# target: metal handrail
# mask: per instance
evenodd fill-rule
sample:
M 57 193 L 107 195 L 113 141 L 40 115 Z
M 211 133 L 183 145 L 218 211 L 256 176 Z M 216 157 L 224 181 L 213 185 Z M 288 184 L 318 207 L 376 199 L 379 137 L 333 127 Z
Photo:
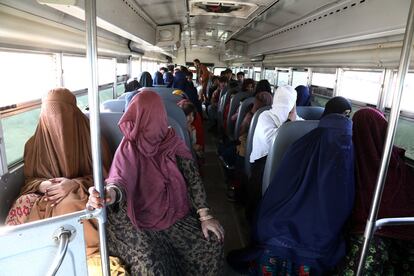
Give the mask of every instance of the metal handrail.
M 61 230 L 60 228 L 60 232 L 57 237 L 55 237 L 59 242 L 57 253 L 46 275 L 49 276 L 55 276 L 61 265 L 63 261 L 66 254 L 67 250 L 70 240 L 71 235 L 71 231 L 62 228 Z
M 382 157 L 374 195 L 364 234 L 364 242 L 358 266 L 357 276 L 362 276 L 365 265 L 365 261 L 368 251 L 369 244 L 376 229 L 376 221 L 384 188 L 394 140 L 396 132 L 401 105 L 401 99 L 404 86 L 404 81 L 407 74 L 410 61 L 411 51 L 414 35 L 413 36 L 414 26 L 414 0 L 411 0 L 409 12 L 407 20 L 405 32 L 398 73 L 395 91 L 395 96 L 393 100 L 392 105 L 389 122 L 386 135 L 386 139 L 384 145 L 383 155 Z
M 414 217 L 401 217 L 399 218 L 385 218 L 377 220 L 375 224 L 375 228 L 376 230 L 381 228 L 385 226 L 393 226 L 406 225 L 410 225 L 414 224 Z

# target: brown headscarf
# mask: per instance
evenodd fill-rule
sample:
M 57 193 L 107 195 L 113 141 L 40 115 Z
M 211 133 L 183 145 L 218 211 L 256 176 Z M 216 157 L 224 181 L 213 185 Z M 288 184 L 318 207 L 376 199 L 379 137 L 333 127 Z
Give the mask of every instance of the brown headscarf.
M 42 195 L 35 203 L 29 217 L 29 221 L 32 221 L 83 210 L 88 199 L 87 189 L 93 185 L 90 131 L 88 118 L 80 111 L 76 104 L 76 98 L 70 91 L 64 88 L 58 88 L 50 91 L 43 101 L 39 122 L 35 134 L 26 142 L 24 153 L 24 164 L 25 183 L 20 194 L 39 193 L 40 182 L 50 179 L 60 177 L 67 178 L 77 183 L 79 187 L 70 193 L 59 203 L 52 208 L 52 202 L 44 201 L 45 197 Z M 98 234 L 95 227 L 89 222 L 84 222 L 88 256 L 98 250 Z M 102 155 L 104 176 L 106 176 L 110 165 L 111 157 L 107 143 L 102 139 Z

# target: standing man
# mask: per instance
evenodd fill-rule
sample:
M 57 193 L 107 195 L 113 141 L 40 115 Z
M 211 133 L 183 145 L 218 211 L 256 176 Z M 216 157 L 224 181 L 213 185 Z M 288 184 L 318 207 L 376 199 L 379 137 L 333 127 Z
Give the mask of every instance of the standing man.
M 206 92 L 208 81 L 209 81 L 210 73 L 207 67 L 203 64 L 202 65 L 199 59 L 194 59 L 194 66 L 196 67 L 197 71 L 197 82 L 202 85 L 201 95 L 199 95 L 200 100 L 204 101 L 204 100 L 206 97 Z

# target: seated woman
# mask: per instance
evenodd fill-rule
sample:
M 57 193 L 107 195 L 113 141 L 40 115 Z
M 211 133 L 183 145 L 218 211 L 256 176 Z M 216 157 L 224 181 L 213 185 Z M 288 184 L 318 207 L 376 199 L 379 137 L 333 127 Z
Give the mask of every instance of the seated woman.
M 250 163 L 252 163 L 252 171 L 247 190 L 248 190 L 247 215 L 250 219 L 254 212 L 261 196 L 262 176 L 267 157 L 273 141 L 277 135 L 279 127 L 288 120 L 292 121 L 299 120 L 303 120 L 296 113 L 295 105 L 297 96 L 297 94 L 293 87 L 288 85 L 279 87 L 274 94 L 272 108 L 260 114 L 253 136 L 252 150 L 250 156 Z
M 271 86 L 268 80 L 267 79 L 263 79 L 256 83 L 254 95 L 255 95 L 260 92 L 266 91 L 272 94 L 273 94 L 272 91 Z
M 146 71 L 142 72 L 139 83 L 139 88 L 148 87 L 152 87 L 153 85 L 153 80 L 150 73 Z M 133 97 L 139 92 L 137 88 L 130 93 L 126 95 L 125 100 L 125 110 L 126 112 L 127 108 L 132 100 Z
M 162 68 L 159 69 L 161 70 L 157 70 L 154 74 L 153 81 L 153 85 L 164 85 L 163 74 L 160 72 L 164 69 Z
M 183 142 L 167 124 L 167 117 L 162 100 L 155 92 L 146 90 L 138 94 L 131 102 L 131 106 L 121 119 L 119 125 L 124 137 L 114 157 L 106 187 L 107 202 L 113 204 L 108 212 L 108 247 L 111 254 L 122 259 L 133 275 L 217 275 L 221 273 L 223 262 L 223 245 L 224 231 L 220 224 L 209 213 L 205 191 L 191 154 Z M 88 205 L 92 208 L 100 208 L 104 202 L 92 187 Z
M 248 78 L 244 80 L 242 84 L 241 89 L 242 92 L 246 92 L 250 94 L 252 94 L 254 93 L 255 85 L 255 81 L 253 79 L 249 78 Z
M 20 196 L 10 211 L 5 224 L 14 225 L 52 217 L 83 210 L 88 199 L 88 188 L 93 186 L 89 120 L 79 109 L 76 104 L 76 97 L 68 90 L 64 88 L 59 88 L 50 91 L 43 101 L 39 122 L 35 134 L 26 143 L 24 153 L 24 167 L 25 183 L 21 191 Z M 98 252 L 99 240 L 97 229 L 91 220 L 83 222 L 88 257 Z M 106 142 L 102 141 L 103 168 L 105 176 L 108 171 L 111 159 L 110 152 Z
M 383 114 L 374 108 L 362 108 L 353 115 L 353 139 L 355 148 L 356 170 L 356 192 L 355 203 L 350 223 L 350 231 L 348 239 L 348 253 L 344 261 L 338 269 L 338 275 L 355 275 L 363 243 L 363 236 L 367 219 L 369 214 L 381 160 L 388 124 Z M 412 275 L 414 268 L 414 226 L 386 226 L 376 231 L 370 245 L 363 275 Z M 405 150 L 396 146 L 393 146 L 385 184 L 379 211 L 378 218 L 401 217 L 414 217 L 414 176 L 411 170 L 406 164 L 404 158 Z
M 352 141 L 352 121 L 341 114 L 329 114 L 320 120 L 318 127 L 295 142 L 288 148 L 278 169 L 270 185 L 259 204 L 252 228 L 253 235 L 251 245 L 247 248 L 229 253 L 228 260 L 234 269 L 244 272 L 248 272 L 252 275 L 322 275 L 334 267 L 345 254 L 345 240 L 341 235 L 346 221 L 351 213 L 354 199 L 354 161 Z
M 295 88 L 296 92 L 297 90 L 297 95 L 296 106 L 311 106 L 311 95 L 308 86 L 300 85 Z

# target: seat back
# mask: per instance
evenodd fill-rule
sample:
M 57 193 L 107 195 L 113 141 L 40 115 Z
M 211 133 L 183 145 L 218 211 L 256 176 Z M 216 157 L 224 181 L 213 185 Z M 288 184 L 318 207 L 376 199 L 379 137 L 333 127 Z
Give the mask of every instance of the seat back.
M 171 126 L 175 131 L 175 132 L 179 138 L 180 137 L 184 142 L 185 140 L 186 144 L 189 148 L 191 151 L 191 145 L 188 144 L 186 140 L 186 129 L 183 129 L 179 123 L 174 119 L 170 117 L 168 117 L 168 122 L 169 126 Z M 187 134 L 188 136 L 188 133 Z
M 190 138 L 187 129 L 187 120 L 183 110 L 176 105 L 176 103 L 168 101 L 169 100 L 164 100 L 164 102 L 166 110 L 168 116 L 176 121 L 183 131 L 183 137 L 185 142 L 191 151 L 191 148 L 192 150 Z
M 173 88 L 161 87 L 145 87 L 140 89 L 141 90 L 147 89 L 155 92 L 163 98 L 163 100 L 168 100 L 173 102 L 176 103 L 183 99 L 181 96 L 173 95 L 172 92 L 177 89 Z
M 218 125 L 219 129 L 223 129 L 224 125 L 224 114 L 225 108 L 227 104 L 230 99 L 233 89 L 236 89 L 234 88 L 232 89 L 228 89 L 227 92 L 223 95 L 222 95 L 219 103 L 218 116 Z
M 318 120 L 309 120 L 305 121 L 300 121 L 288 122 L 284 124 L 278 129 L 278 133 L 272 144 L 271 148 L 267 157 L 266 163 L 263 175 L 262 190 L 262 194 L 264 194 L 266 190 L 274 176 L 283 158 L 283 157 L 290 145 L 309 132 L 314 129 L 318 126 L 319 122 Z
M 240 128 L 245 116 L 250 109 L 249 107 L 250 107 L 254 104 L 255 98 L 256 97 L 248 97 L 241 102 L 237 118 L 234 129 L 234 138 L 235 140 L 238 139 L 240 131 Z
M 319 120 L 322 115 L 324 111 L 324 108 L 319 106 L 299 106 L 295 109 L 297 110 L 297 114 L 302 118 L 306 120 Z
M 101 112 L 123 112 L 125 108 L 125 100 L 123 99 L 110 99 L 112 100 L 107 100 L 102 103 L 100 108 Z
M 235 112 L 236 112 L 238 107 L 240 106 L 240 102 L 246 98 L 249 97 L 250 94 L 246 92 L 240 92 L 236 94 L 230 99 L 230 101 L 229 112 L 228 112 L 226 124 L 226 133 L 230 140 L 235 140 L 234 134 L 235 122 L 231 120 L 231 118 Z
M 253 138 L 254 133 L 260 114 L 265 111 L 270 109 L 271 107 L 272 106 L 268 106 L 260 108 L 256 111 L 252 118 L 251 124 L 250 125 L 248 134 L 246 142 L 245 158 L 244 165 L 245 173 L 249 178 L 251 175 L 251 170 L 250 155 L 252 150 Z

